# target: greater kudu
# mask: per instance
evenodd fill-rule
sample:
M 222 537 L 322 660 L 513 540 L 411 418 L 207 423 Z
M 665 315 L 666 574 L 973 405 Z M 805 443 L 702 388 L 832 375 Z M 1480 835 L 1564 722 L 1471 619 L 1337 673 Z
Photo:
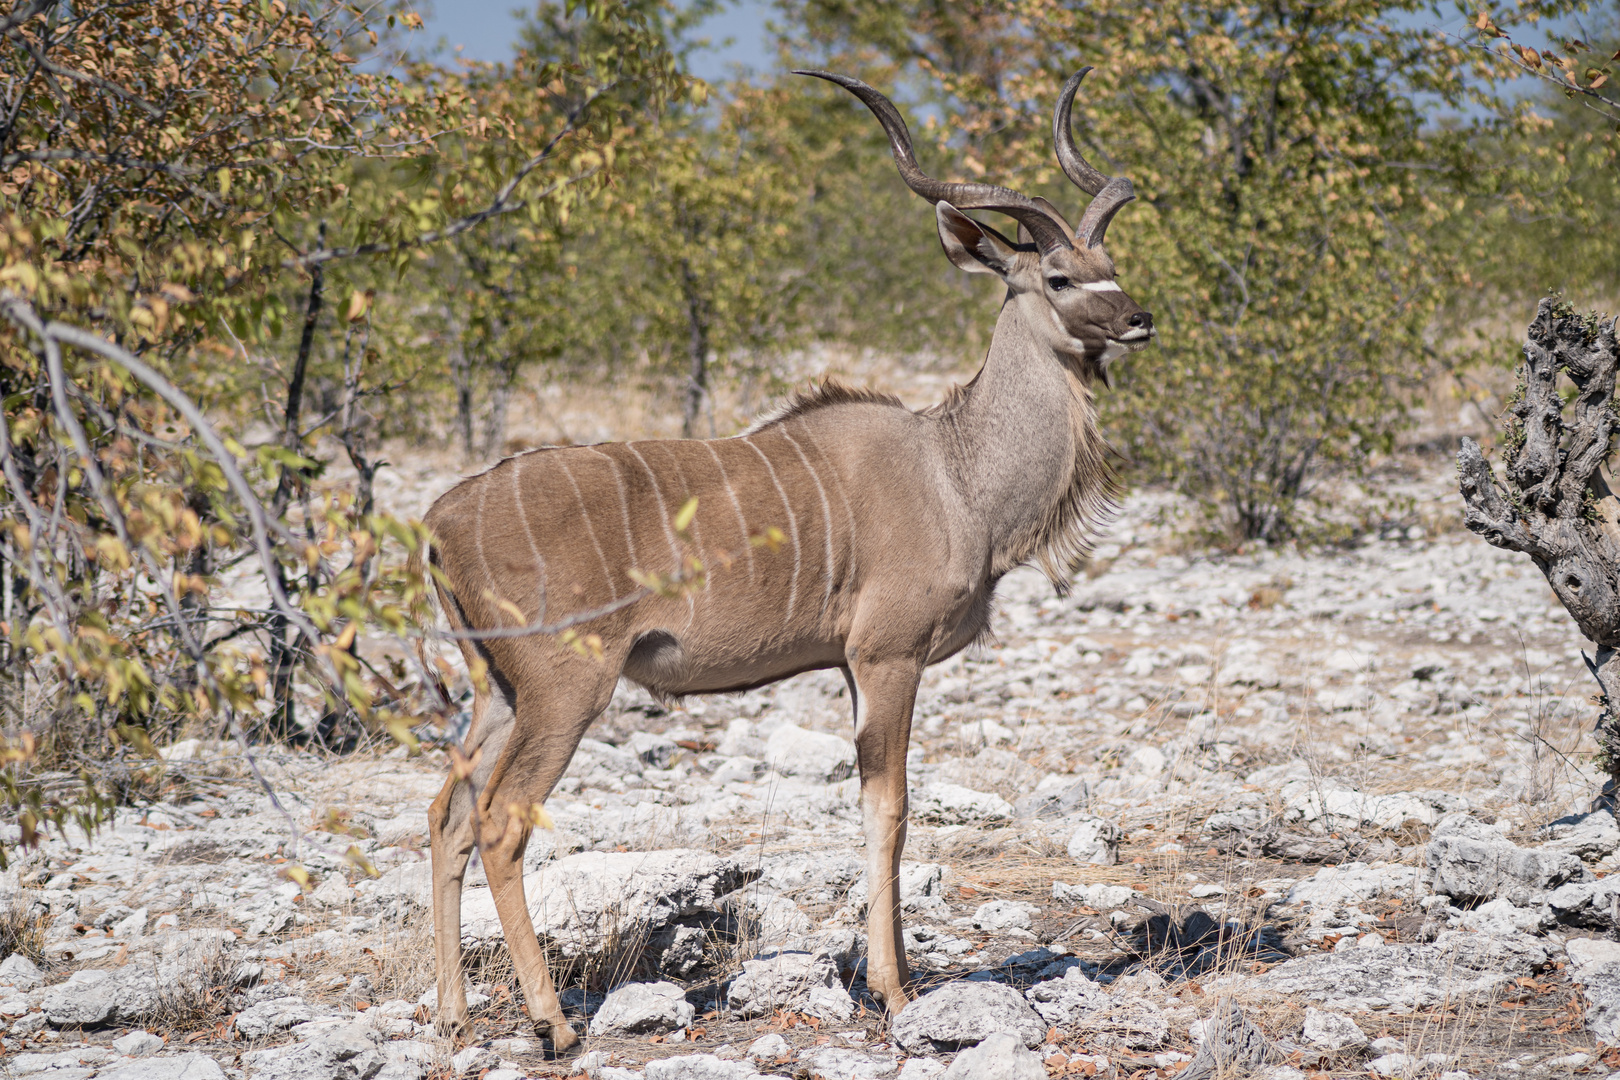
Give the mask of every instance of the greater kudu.
M 987 184 L 939 182 L 920 172 L 903 119 L 885 97 L 855 78 L 810 71 L 851 91 L 878 116 L 906 184 L 934 205 L 946 257 L 964 271 L 998 275 L 1008 288 L 983 368 L 941 404 L 916 413 L 885 396 L 827 382 L 734 438 L 549 448 L 512 457 L 449 490 L 428 513 L 443 609 L 455 629 L 508 629 L 609 605 L 638 589 L 631 571 L 675 572 L 684 555 L 671 518 L 693 496 L 699 503 L 688 534 L 698 551 L 736 553 L 726 568 L 712 565 L 703 588 L 680 595 L 651 595 L 578 627 L 601 638 L 600 656 L 545 636 L 493 636 L 462 642 L 469 665 L 488 668 L 487 688 L 476 692 L 467 751 L 478 755 L 469 783 L 451 778 L 430 810 L 440 1029 L 459 1030 L 467 1017 L 459 954 L 462 879 L 476 839 L 530 1016 L 560 1051 L 579 1041 L 564 1018 L 526 906 L 521 869 L 532 822 L 621 675 L 663 696 L 743 690 L 813 669 L 841 668 L 851 688 L 868 859 L 868 985 L 893 1015 L 909 1000 L 897 881 L 907 817 L 906 755 L 915 693 L 923 667 L 951 656 L 985 632 L 998 579 L 1016 566 L 1035 560 L 1061 589 L 1111 505 L 1111 481 L 1090 390 L 1116 357 L 1149 344 L 1153 319 L 1120 289 L 1101 241 L 1112 216 L 1133 194 L 1129 180 L 1104 176 L 1085 162 L 1074 145 L 1068 114 L 1084 70 L 1064 85 L 1053 119 L 1057 158 L 1070 180 L 1095 197 L 1074 230 L 1048 201 Z M 1016 243 L 961 211 L 991 210 L 1015 218 L 1034 243 Z M 757 547 L 749 539 L 772 527 L 785 538 L 777 548 Z

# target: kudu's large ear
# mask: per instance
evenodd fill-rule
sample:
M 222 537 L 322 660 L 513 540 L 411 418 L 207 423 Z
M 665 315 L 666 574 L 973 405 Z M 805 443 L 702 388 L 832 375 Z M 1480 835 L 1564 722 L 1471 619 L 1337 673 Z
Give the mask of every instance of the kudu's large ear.
M 941 243 L 950 261 L 960 269 L 972 273 L 993 273 L 1005 279 L 1010 271 L 1016 250 L 1012 244 L 993 229 L 973 220 L 945 201 L 936 203 L 936 215 Z

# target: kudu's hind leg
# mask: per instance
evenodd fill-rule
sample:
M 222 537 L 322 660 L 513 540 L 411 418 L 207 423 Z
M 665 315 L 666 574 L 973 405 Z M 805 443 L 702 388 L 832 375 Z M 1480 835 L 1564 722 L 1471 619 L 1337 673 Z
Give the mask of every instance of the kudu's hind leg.
M 543 803 L 563 774 L 583 734 L 610 699 L 614 679 L 558 701 L 532 702 L 532 697 L 520 694 L 516 729 L 480 802 L 484 829 L 481 853 L 508 949 L 537 1033 L 552 1040 L 554 1052 L 565 1052 L 578 1044 L 579 1038 L 566 1020 L 528 909 L 523 878 L 523 857 L 532 829 L 529 808 Z M 592 684 L 601 677 L 601 669 L 592 673 Z
M 461 896 L 465 872 L 474 844 L 474 836 L 471 795 L 465 783 L 451 776 L 429 809 L 429 821 L 435 958 L 438 992 L 435 1025 L 441 1035 L 456 1036 L 467 1024 L 467 1004 L 461 969 Z
M 511 733 L 514 716 L 509 692 L 492 673 L 488 690 L 475 692 L 473 717 L 463 749 L 477 762 L 468 781 L 451 776 L 429 809 L 429 822 L 435 954 L 438 996 L 435 1025 L 440 1034 L 454 1037 L 466 1028 L 468 1013 L 461 963 L 461 899 L 466 868 L 477 839 L 473 793 L 485 791 Z
M 908 807 L 906 761 L 913 704 L 920 675 L 920 665 L 908 660 L 882 663 L 856 663 L 851 665 L 856 701 L 856 744 L 860 773 L 863 825 L 867 850 L 868 920 L 867 984 L 873 995 L 881 1000 L 890 1016 L 898 1015 L 908 1002 L 909 973 L 904 950 L 898 881 L 900 861 L 905 842 Z

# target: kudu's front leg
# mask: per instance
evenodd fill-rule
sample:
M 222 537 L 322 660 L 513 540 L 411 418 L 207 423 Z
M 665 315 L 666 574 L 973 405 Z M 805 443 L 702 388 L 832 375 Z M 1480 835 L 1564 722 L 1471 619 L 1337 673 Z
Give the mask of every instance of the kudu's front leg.
M 874 996 L 881 1000 L 890 1016 L 898 1015 L 908 1002 L 909 972 L 904 951 L 898 878 L 905 839 L 908 808 L 906 762 L 913 706 L 922 664 L 909 660 L 898 662 L 855 662 L 850 665 L 855 699 L 856 743 L 860 773 L 864 833 L 867 849 L 868 925 L 867 985 Z

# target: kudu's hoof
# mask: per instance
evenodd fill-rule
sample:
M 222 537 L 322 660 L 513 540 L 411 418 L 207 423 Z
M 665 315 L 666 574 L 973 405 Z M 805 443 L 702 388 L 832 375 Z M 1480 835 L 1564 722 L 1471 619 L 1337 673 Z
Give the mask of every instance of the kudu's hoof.
M 434 1017 L 433 1025 L 436 1034 L 441 1037 L 459 1041 L 469 1030 L 468 1020 L 465 1015 L 458 1017 L 442 1013 Z
M 543 1039 L 549 1039 L 550 1043 L 546 1056 L 554 1060 L 572 1056 L 582 1048 L 582 1042 L 579 1036 L 568 1023 L 560 1022 L 549 1027 L 537 1026 L 537 1034 Z
M 871 993 L 883 1006 L 886 1014 L 891 1020 L 897 1017 L 912 1000 L 911 996 L 904 988 L 896 988 L 889 990 L 872 989 Z

